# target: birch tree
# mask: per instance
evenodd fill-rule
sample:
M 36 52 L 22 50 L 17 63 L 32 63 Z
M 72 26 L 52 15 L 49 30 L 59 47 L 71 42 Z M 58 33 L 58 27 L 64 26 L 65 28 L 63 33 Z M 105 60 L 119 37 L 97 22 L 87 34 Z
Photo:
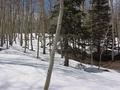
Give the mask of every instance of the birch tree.
M 46 49 L 46 44 L 45 31 L 46 33 L 45 28 L 45 11 L 44 4 L 44 0 L 40 0 L 40 10 L 41 14 L 40 12 L 41 16 L 41 22 L 42 26 L 41 24 L 42 29 L 42 33 L 43 41 L 43 54 L 47 53 L 46 52 L 45 47 Z
M 48 90 L 50 83 L 52 73 L 54 62 L 55 51 L 57 46 L 57 43 L 59 38 L 61 27 L 63 14 L 64 6 L 63 2 L 64 4 L 64 0 L 60 0 L 60 9 L 58 19 L 57 25 L 55 39 L 54 37 L 54 42 L 51 53 L 50 54 L 50 60 L 48 70 L 45 84 L 44 89 L 44 90 Z

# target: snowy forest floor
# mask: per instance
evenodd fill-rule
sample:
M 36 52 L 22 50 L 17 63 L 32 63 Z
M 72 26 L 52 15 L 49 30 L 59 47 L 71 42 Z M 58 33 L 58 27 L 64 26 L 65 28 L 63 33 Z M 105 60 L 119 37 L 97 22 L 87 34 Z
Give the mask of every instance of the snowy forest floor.
M 42 47 L 40 50 L 40 58 L 38 59 L 36 59 L 36 51 L 33 51 L 27 50 L 27 53 L 23 53 L 24 49 L 17 44 L 15 44 L 9 49 L 5 49 L 7 50 L 0 51 L 0 90 L 43 90 L 44 85 L 47 71 L 48 67 L 49 55 L 48 50 L 47 48 L 47 52 L 44 56 L 42 53 Z M 70 67 L 67 67 L 63 66 L 63 61 L 65 60 L 60 58 L 62 57 L 58 54 L 56 54 L 55 59 L 55 64 L 53 73 L 51 81 L 50 90 L 119 90 L 120 88 L 120 73 L 117 72 L 109 69 L 109 72 L 104 71 L 100 72 L 87 72 L 82 69 L 78 68 L 79 64 L 78 62 L 71 60 L 70 61 Z M 85 67 L 89 69 L 90 67 L 89 65 L 85 65 Z M 96 68 L 95 66 L 92 67 Z M 36 45 L 33 46 L 36 47 Z M 37 49 L 35 48 L 34 48 L 35 50 Z
M 120 59 L 119 59 L 112 61 L 111 59 L 103 58 L 107 60 L 102 60 L 101 65 L 102 67 L 116 70 L 116 71 L 120 72 Z M 91 62 L 90 57 L 86 56 L 88 57 L 83 60 L 80 60 L 80 56 L 81 54 L 79 52 L 77 53 L 76 54 L 71 51 L 72 52 L 68 54 L 69 59 L 72 59 L 78 62 L 85 63 L 85 64 L 89 64 L 90 66 Z M 95 60 L 94 58 L 93 62 L 93 66 L 94 65 L 98 66 L 99 64 L 99 60 Z M 58 51 L 59 54 L 61 54 L 60 48 Z M 110 57 L 110 56 L 109 55 L 109 57 Z

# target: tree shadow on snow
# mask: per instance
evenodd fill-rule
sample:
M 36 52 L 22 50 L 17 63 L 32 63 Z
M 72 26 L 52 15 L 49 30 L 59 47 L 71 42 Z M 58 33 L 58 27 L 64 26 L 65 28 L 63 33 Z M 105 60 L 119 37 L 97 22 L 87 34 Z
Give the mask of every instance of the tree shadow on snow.
M 92 73 L 98 73 L 105 72 L 109 72 L 109 70 L 105 69 L 99 69 L 96 67 L 87 67 L 89 68 L 84 68 L 84 71 Z
M 46 63 L 46 65 L 44 64 L 33 63 L 20 61 L 17 61 L 13 60 L 15 61 L 6 60 L 4 61 L 0 61 L 0 64 L 4 64 L 17 65 L 30 66 L 31 67 L 38 68 L 47 69 L 48 67 Z

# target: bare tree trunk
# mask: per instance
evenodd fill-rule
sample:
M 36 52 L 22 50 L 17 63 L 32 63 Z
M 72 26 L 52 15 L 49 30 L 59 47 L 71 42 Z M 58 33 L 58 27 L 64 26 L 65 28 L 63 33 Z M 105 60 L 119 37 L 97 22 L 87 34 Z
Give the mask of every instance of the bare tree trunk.
M 40 37 L 40 33 L 38 31 L 38 36 L 37 47 L 37 58 L 39 58 L 39 45 Z
M 65 37 L 64 40 L 64 55 L 65 57 L 64 66 L 69 66 L 69 62 L 68 51 L 68 38 Z
M 48 90 L 50 83 L 50 81 L 52 73 L 54 62 L 55 51 L 57 46 L 57 43 L 59 38 L 61 27 L 63 14 L 64 6 L 63 1 L 64 3 L 64 0 L 60 0 L 60 10 L 58 19 L 56 33 L 54 43 L 52 49 L 50 57 L 50 62 L 49 66 L 46 80 L 44 88 L 44 90 Z
M 30 0 L 30 39 L 31 49 L 33 52 L 33 39 L 32 41 L 33 37 L 33 12 L 34 12 L 32 8 L 32 0 Z
M 30 6 L 29 8 L 30 3 L 29 5 L 29 0 L 27 0 L 25 7 L 26 10 L 25 17 L 24 29 L 25 39 L 25 45 L 24 49 L 25 47 L 24 52 L 26 53 L 27 48 L 29 48 L 29 24 L 28 26 L 29 20 L 29 14 Z
M 64 54 L 63 51 L 63 39 L 62 37 L 60 41 L 61 51 L 61 57 L 62 59 L 64 55 L 62 54 Z
M 114 61 L 114 49 L 115 39 L 114 26 L 114 11 L 113 4 L 113 0 L 110 0 L 111 8 L 112 21 L 112 61 Z
M 40 0 L 40 5 L 41 13 L 41 17 L 42 21 L 41 19 L 42 23 L 41 21 L 42 25 L 42 30 L 43 42 L 43 54 L 47 53 L 46 52 L 46 45 L 45 32 L 45 13 L 44 4 L 44 0 Z
M 1 29 L 0 27 L 1 31 L 0 29 L 1 33 L 1 47 L 3 47 L 4 43 L 5 33 L 4 29 L 5 19 L 5 1 L 3 0 L 1 0 L 0 4 L 1 6 L 1 15 L 0 13 L 1 17 Z
M 107 36 L 108 35 L 110 28 L 109 30 L 109 26 L 108 25 L 108 30 L 106 31 L 105 36 L 103 42 L 102 51 L 101 49 L 100 56 L 98 69 L 100 69 L 102 61 L 102 55 L 104 50 L 103 49 L 105 45 L 105 40 L 106 42 Z

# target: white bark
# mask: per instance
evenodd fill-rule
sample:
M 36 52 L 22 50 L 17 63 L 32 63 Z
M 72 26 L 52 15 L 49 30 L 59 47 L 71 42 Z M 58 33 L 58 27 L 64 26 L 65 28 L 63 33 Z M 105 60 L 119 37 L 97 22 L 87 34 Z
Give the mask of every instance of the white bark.
M 59 38 L 61 27 L 63 14 L 64 6 L 63 1 L 64 3 L 64 0 L 60 0 L 60 10 L 57 24 L 56 33 L 53 46 L 52 49 L 50 57 L 50 62 L 49 66 L 46 80 L 44 88 L 44 90 L 48 90 L 50 83 L 52 73 L 54 62 L 55 51 L 57 46 L 57 43 Z

